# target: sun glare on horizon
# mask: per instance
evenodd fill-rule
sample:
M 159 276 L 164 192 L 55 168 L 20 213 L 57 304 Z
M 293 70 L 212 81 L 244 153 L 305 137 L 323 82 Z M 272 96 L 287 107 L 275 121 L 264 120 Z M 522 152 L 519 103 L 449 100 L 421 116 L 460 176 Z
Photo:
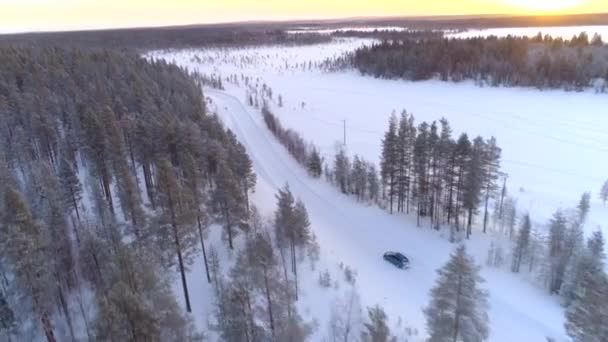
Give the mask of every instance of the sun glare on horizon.
M 505 0 L 508 4 L 531 12 L 539 13 L 548 12 L 546 13 L 565 11 L 577 8 L 581 8 L 588 1 L 584 0 Z

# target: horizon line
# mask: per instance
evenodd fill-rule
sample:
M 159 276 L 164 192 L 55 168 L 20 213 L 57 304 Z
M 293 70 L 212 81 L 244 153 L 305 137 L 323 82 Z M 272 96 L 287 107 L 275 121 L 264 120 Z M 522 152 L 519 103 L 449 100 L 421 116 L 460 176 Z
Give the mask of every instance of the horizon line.
M 118 26 L 79 27 L 63 28 L 35 29 L 27 29 L 3 32 L 0 28 L 0 35 L 4 36 L 11 35 L 43 34 L 62 33 L 94 32 L 101 31 L 139 30 L 152 29 L 169 29 L 190 28 L 209 26 L 234 25 L 243 24 L 247 25 L 258 24 L 279 24 L 298 23 L 333 22 L 337 23 L 359 20 L 376 20 L 389 19 L 414 20 L 419 19 L 435 20 L 439 21 L 459 18 L 463 20 L 478 19 L 518 18 L 551 17 L 569 17 L 599 15 L 608 15 L 608 12 L 588 12 L 585 13 L 523 14 L 508 13 L 468 14 L 420 14 L 386 15 L 354 16 L 338 17 L 302 18 L 280 19 L 264 19 L 215 21 L 188 23 L 183 24 L 177 23 L 173 24 Z M 606 24 L 588 24 L 594 26 L 608 25 L 608 21 Z M 579 26 L 573 24 L 563 26 Z

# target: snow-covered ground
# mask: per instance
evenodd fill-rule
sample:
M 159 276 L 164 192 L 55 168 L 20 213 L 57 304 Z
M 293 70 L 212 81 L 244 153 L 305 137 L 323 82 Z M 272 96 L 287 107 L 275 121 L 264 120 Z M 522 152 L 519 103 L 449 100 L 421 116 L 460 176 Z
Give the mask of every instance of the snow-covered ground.
M 313 230 L 320 240 L 322 264 L 331 265 L 343 263 L 357 270 L 357 285 L 363 306 L 382 305 L 394 322 L 400 317 L 409 325 L 416 328 L 424 335 L 424 317 L 421 310 L 429 302 L 428 293 L 436 278 L 435 270 L 439 268 L 446 262 L 453 247 L 446 239 L 425 228 L 417 228 L 412 218 L 401 216 L 392 216 L 378 208 L 365 206 L 343 195 L 324 181 L 312 179 L 287 153 L 266 128 L 260 115 L 255 109 L 247 108 L 238 97 L 219 91 L 207 90 L 207 94 L 216 106 L 218 113 L 228 127 L 234 130 L 240 141 L 246 146 L 258 175 L 258 182 L 253 200 L 261 206 L 262 212 L 269 213 L 275 206 L 274 193 L 288 182 L 293 192 L 304 201 L 309 211 Z M 491 299 L 492 341 L 514 341 L 543 340 L 547 336 L 563 338 L 563 314 L 557 302 L 532 285 L 524 282 L 516 276 L 499 271 L 487 270 L 482 273 L 487 281 L 486 287 L 491 289 Z M 305 287 L 304 312 L 310 310 L 320 323 L 320 328 L 315 340 L 319 340 L 325 331 L 330 302 L 319 297 L 319 291 L 315 281 L 319 276 L 303 277 L 314 280 Z M 383 260 L 381 256 L 387 250 L 401 250 L 411 258 L 412 268 L 407 271 L 398 270 Z M 482 260 L 486 252 L 481 252 L 477 260 Z M 488 241 L 475 241 L 471 244 L 483 244 Z M 479 252 L 485 248 L 473 248 Z M 335 272 L 332 277 L 340 277 Z
M 160 54 L 166 59 L 206 74 L 219 76 L 242 75 L 250 77 L 253 83 L 265 84 L 272 88 L 276 99 L 281 94 L 284 104 L 282 108 L 274 107 L 275 113 L 287 127 L 293 128 L 320 147 L 326 158 L 334 156 L 336 142 L 343 140 L 343 120 L 346 120 L 347 145 L 351 154 L 359 154 L 371 161 L 379 161 L 381 139 L 391 113 L 406 110 L 416 117 L 417 122 L 437 120 L 444 116 L 450 121 L 455 134 L 466 132 L 470 135 L 495 136 L 503 150 L 503 170 L 509 174 L 508 187 L 511 193 L 517 197 L 520 211 L 529 211 L 537 223 L 544 222 L 556 208 L 574 207 L 584 191 L 592 191 L 592 211 L 586 228 L 591 232 L 608 220 L 608 210 L 599 202 L 598 193 L 603 183 L 608 177 L 608 115 L 608 94 L 596 94 L 591 90 L 581 93 L 552 90 L 541 91 L 529 88 L 481 88 L 469 82 L 451 83 L 437 81 L 411 82 L 363 77 L 356 71 L 329 73 L 308 66 L 309 62 L 320 62 L 354 49 L 359 46 L 372 44 L 373 40 L 343 39 L 334 43 L 299 47 L 262 47 L 242 49 L 222 49 L 192 50 Z M 229 92 L 244 99 L 243 85 L 224 83 Z M 193 56 L 198 56 L 200 61 L 194 60 Z
M 531 37 L 535 36 L 540 32 L 544 35 L 548 34 L 554 37 L 560 37 L 565 39 L 569 39 L 576 35 L 578 36 L 581 32 L 586 32 L 590 39 L 597 33 L 603 37 L 608 39 L 608 26 L 597 25 L 599 26 L 570 26 L 548 27 L 530 27 L 508 28 L 497 28 L 476 30 L 470 30 L 462 32 L 447 34 L 448 37 L 457 38 L 465 38 L 495 36 L 502 37 L 510 35 L 517 36 L 524 36 Z
M 354 72 L 327 73 L 316 68 L 314 64 L 374 41 L 354 39 L 345 39 L 329 44 L 299 47 L 262 47 L 242 49 L 212 49 L 150 53 L 150 57 L 163 58 L 208 75 L 237 76 L 239 83 L 225 82 L 226 91 L 204 89 L 214 109 L 245 146 L 253 160 L 259 180 L 253 199 L 266 216 L 274 210 L 276 190 L 288 183 L 295 195 L 301 197 L 309 209 L 312 225 L 321 245 L 321 264 L 307 274 L 301 310 L 307 319 L 316 318 L 319 324 L 314 340 L 321 340 L 325 333 L 331 301 L 340 291 L 321 289 L 316 282 L 320 270 L 331 268 L 333 278 L 340 276 L 335 266 L 342 262 L 358 271 L 357 286 L 364 307 L 378 304 L 383 305 L 395 325 L 398 316 L 425 335 L 422 309 L 428 302 L 428 293 L 436 278 L 435 270 L 445 263 L 453 247 L 445 238 L 423 228 L 417 228 L 411 217 L 391 216 L 378 208 L 365 206 L 340 194 L 324 181 L 312 179 L 296 164 L 265 127 L 258 111 L 244 104 L 246 95 L 242 77 L 248 77 L 250 82 L 271 87 L 276 100 L 280 94 L 284 104 L 280 109 L 275 102 L 272 108 L 285 126 L 296 130 L 319 146 L 327 159 L 333 155 L 336 142 L 343 140 L 342 120 L 346 120 L 348 150 L 378 162 L 381 139 L 391 112 L 406 109 L 414 114 L 418 122 L 446 117 L 457 134 L 466 131 L 471 135 L 496 136 L 503 151 L 503 168 L 509 175 L 509 189 L 519 200 L 520 211 L 529 210 L 535 222 L 544 222 L 556 208 L 574 206 L 583 191 L 592 191 L 592 209 L 587 229 L 592 230 L 608 217 L 608 210 L 599 203 L 596 195 L 606 176 L 608 145 L 607 118 L 608 95 L 602 94 L 505 88 L 480 88 L 470 83 L 410 82 L 363 77 Z M 482 273 L 490 290 L 491 341 L 543 341 L 547 335 L 561 341 L 565 340 L 563 312 L 557 299 L 519 277 L 501 270 L 484 269 Z M 406 272 L 395 269 L 382 260 L 381 255 L 388 250 L 401 250 L 412 259 L 413 268 Z M 469 244 L 479 263 L 483 263 L 490 239 L 475 233 Z M 208 288 L 200 288 L 196 302 L 209 304 Z M 201 325 L 208 311 L 198 313 L 196 306 L 197 320 Z

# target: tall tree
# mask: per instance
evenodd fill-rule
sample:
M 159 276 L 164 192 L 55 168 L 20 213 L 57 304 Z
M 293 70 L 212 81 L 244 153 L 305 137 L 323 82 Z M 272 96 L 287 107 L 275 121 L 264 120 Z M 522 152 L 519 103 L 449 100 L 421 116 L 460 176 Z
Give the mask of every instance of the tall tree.
M 512 264 L 511 271 L 515 273 L 519 273 L 521 265 L 523 261 L 529 255 L 531 232 L 531 225 L 530 214 L 524 215 L 522 224 L 518 234 L 515 247 L 514 247 Z
M 223 224 L 225 234 L 227 237 L 230 249 L 234 249 L 233 239 L 237 233 L 236 228 L 244 229 L 244 223 L 248 216 L 245 200 L 238 180 L 225 161 L 220 161 L 218 165 L 218 171 L 215 177 L 215 181 L 216 185 L 213 191 L 213 196 L 212 196 L 216 211 L 219 215 Z
M 398 156 L 397 149 L 397 128 L 398 124 L 396 116 L 393 114 L 389 120 L 389 127 L 383 138 L 382 143 L 381 168 L 381 175 L 384 188 L 383 195 L 388 195 L 390 212 L 392 215 L 393 211 L 394 198 L 396 194 L 397 170 L 397 160 Z
M 428 123 L 424 122 L 419 125 L 417 132 L 418 132 L 414 143 L 413 156 L 415 180 L 414 194 L 416 199 L 417 209 L 417 223 L 420 227 L 420 218 L 428 216 L 429 192 L 429 181 L 428 177 L 429 155 L 429 127 Z
M 590 205 L 591 193 L 589 192 L 585 192 L 581 197 L 581 198 L 578 205 L 577 204 L 578 216 L 578 220 L 579 224 L 583 225 L 585 222 L 588 215 L 590 209 Z
M 575 295 L 574 301 L 568 309 L 566 313 L 566 321 L 565 325 L 568 335 L 576 341 L 583 341 L 598 342 L 608 340 L 608 325 L 605 324 L 608 320 L 608 310 L 606 310 L 608 303 L 608 278 L 604 272 L 599 272 L 589 269 L 583 275 L 580 288 Z
M 65 158 L 61 158 L 59 165 L 59 170 L 58 177 L 61 183 L 62 197 L 62 202 L 63 202 L 65 211 L 69 213 L 74 212 L 80 222 L 80 215 L 79 206 L 82 199 L 82 186 L 73 168 L 73 164 Z
M 318 178 L 320 177 L 323 171 L 323 163 L 319 153 L 317 149 L 313 148 L 308 158 L 308 160 L 307 167 L 309 172 L 313 177 Z
M 605 206 L 608 199 L 608 180 L 606 180 L 603 185 L 600 191 L 600 198 L 602 201 Z
M 50 257 L 49 242 L 45 238 L 40 225 L 33 217 L 21 194 L 13 189 L 6 189 L 5 194 L 5 204 L 1 239 L 2 247 L 2 252 L 5 258 L 11 262 L 13 272 L 21 294 L 32 303 L 32 308 L 40 321 L 45 336 L 48 342 L 56 342 L 55 331 L 51 319 L 54 296 L 53 286 L 48 286 L 54 283 L 48 270 L 52 268 L 49 263 Z
M 567 261 L 567 253 L 565 244 L 567 228 L 567 220 L 562 211 L 558 210 L 554 214 L 550 222 L 549 233 L 549 247 L 550 269 L 550 276 L 549 289 L 550 293 L 559 293 L 562 283 Z
M 187 311 L 191 313 L 191 307 L 186 276 L 186 259 L 193 249 L 196 243 L 197 233 L 195 226 L 195 214 L 192 210 L 190 193 L 184 187 L 182 180 L 176 172 L 173 166 L 166 158 L 159 161 L 158 172 L 158 205 L 160 210 L 159 221 L 156 234 L 163 249 L 169 251 L 169 260 L 173 259 L 176 255 L 178 268 L 180 273 L 186 307 Z
M 333 170 L 334 179 L 343 194 L 348 194 L 350 186 L 350 169 L 351 171 L 350 161 L 345 149 L 342 145 L 335 156 Z
M 429 341 L 434 342 L 453 341 L 486 341 L 489 336 L 489 321 L 487 311 L 488 304 L 487 300 L 488 294 L 478 286 L 483 280 L 479 274 L 479 267 L 475 265 L 473 258 L 467 254 L 464 246 L 460 246 L 455 251 L 446 265 L 438 271 L 439 277 L 431 292 L 431 301 L 424 311 L 427 321 L 427 329 L 429 333 Z
M 497 145 L 496 138 L 492 137 L 486 142 L 486 147 L 484 155 L 484 162 L 485 168 L 484 172 L 485 178 L 483 187 L 484 197 L 483 233 L 485 233 L 487 229 L 488 219 L 488 206 L 489 200 L 496 197 L 498 188 L 498 180 L 500 176 L 500 166 L 501 150 Z
M 467 239 L 471 234 L 473 215 L 476 212 L 479 205 L 484 184 L 486 178 L 485 171 L 485 149 L 486 151 L 485 141 L 480 136 L 474 139 L 469 160 L 466 167 L 464 184 L 463 187 L 463 207 L 467 212 Z

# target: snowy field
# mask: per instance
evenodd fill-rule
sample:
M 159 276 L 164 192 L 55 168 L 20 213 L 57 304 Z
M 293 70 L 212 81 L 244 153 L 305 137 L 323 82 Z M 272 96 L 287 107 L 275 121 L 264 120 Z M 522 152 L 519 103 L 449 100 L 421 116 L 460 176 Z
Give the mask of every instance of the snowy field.
M 470 83 L 414 82 L 384 80 L 360 76 L 356 71 L 328 73 L 317 68 L 318 63 L 374 41 L 354 39 L 344 39 L 330 44 L 299 47 L 262 47 L 242 49 L 210 49 L 151 53 L 149 57 L 163 58 L 207 75 L 242 78 L 249 77 L 252 82 L 272 88 L 276 100 L 280 94 L 284 105 L 280 109 L 275 102 L 272 109 L 285 125 L 298 131 L 321 148 L 327 159 L 334 155 L 336 143 L 343 139 L 343 120 L 346 120 L 347 145 L 350 153 L 378 162 L 381 139 L 391 112 L 405 109 L 414 114 L 418 122 L 446 117 L 450 122 L 455 134 L 465 131 L 471 135 L 496 136 L 503 151 L 503 169 L 509 174 L 508 189 L 517 199 L 521 211 L 530 211 L 535 223 L 545 222 L 556 208 L 574 206 L 583 191 L 592 191 L 592 207 L 587 227 L 589 232 L 608 218 L 608 210 L 599 203 L 597 193 L 607 175 L 608 128 L 608 95 L 591 92 L 575 93 L 506 88 L 480 88 Z M 363 307 L 379 304 L 385 308 L 395 328 L 399 318 L 425 336 L 422 308 L 429 302 L 428 293 L 436 278 L 435 270 L 446 262 L 452 247 L 444 237 L 425 229 L 416 228 L 414 219 L 402 216 L 391 216 L 378 208 L 365 206 L 341 195 L 324 181 L 312 179 L 296 164 L 265 127 L 259 111 L 245 104 L 246 92 L 243 82 L 226 82 L 224 91 L 204 89 L 213 109 L 246 147 L 253 160 L 258 180 L 253 200 L 267 216 L 274 208 L 276 190 L 289 182 L 293 194 L 303 199 L 309 210 L 313 231 L 317 234 L 321 248 L 321 261 L 315 270 L 308 268 L 301 310 L 304 317 L 319 320 L 313 340 L 323 340 L 332 300 L 347 293 L 348 286 L 343 283 L 339 289 L 322 289 L 317 285 L 318 271 L 330 268 L 333 278 L 340 278 L 339 263 L 355 268 L 358 274 L 356 284 Z M 543 341 L 549 336 L 564 342 L 563 311 L 557 300 L 532 283 L 505 271 L 485 268 L 482 273 L 490 290 L 491 341 Z M 413 268 L 406 272 L 396 270 L 380 258 L 386 250 L 401 250 L 412 259 Z M 469 244 L 479 264 L 484 262 L 490 239 L 475 233 Z M 209 303 L 209 289 L 202 288 L 195 292 L 199 302 Z M 204 324 L 206 312 L 198 312 L 195 305 L 199 325 Z M 203 279 L 202 273 L 190 277 Z
M 560 37 L 565 39 L 569 39 L 576 35 L 578 35 L 582 32 L 586 32 L 590 39 L 597 33 L 603 37 L 608 39 L 608 26 L 570 26 L 548 27 L 532 27 L 510 28 L 497 28 L 477 30 L 471 30 L 462 32 L 447 34 L 446 37 L 457 38 L 465 38 L 494 36 L 503 37 L 510 35 L 515 36 L 521 36 L 534 37 L 540 32 L 544 35 L 548 34 L 554 37 Z

